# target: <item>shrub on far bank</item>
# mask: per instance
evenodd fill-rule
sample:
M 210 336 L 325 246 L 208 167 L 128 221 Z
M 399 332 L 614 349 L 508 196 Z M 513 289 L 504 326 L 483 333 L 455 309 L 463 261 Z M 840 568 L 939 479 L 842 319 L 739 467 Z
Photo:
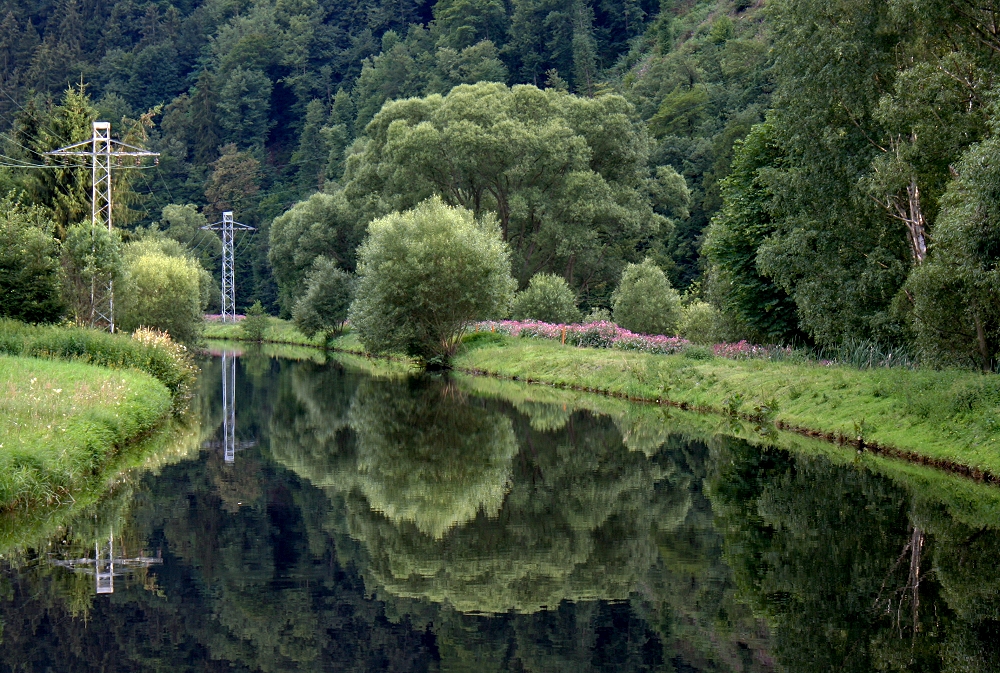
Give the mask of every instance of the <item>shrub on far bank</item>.
M 598 322 L 609 322 L 613 319 L 610 310 L 602 307 L 594 307 L 587 316 L 583 318 L 582 323 L 586 324 Z
M 240 331 L 243 339 L 248 341 L 259 342 L 263 341 L 269 326 L 270 319 L 259 300 L 246 310 L 245 316 L 240 323 Z
M 358 252 L 358 290 L 350 311 L 351 324 L 365 348 L 372 353 L 400 352 L 429 361 L 445 359 L 453 355 L 467 326 L 478 320 L 503 317 L 508 313 L 515 286 L 510 270 L 510 251 L 502 239 L 497 221 L 491 215 L 477 220 L 468 209 L 446 206 L 439 197 L 434 197 L 403 213 L 393 213 L 370 224 L 368 237 Z
M 711 345 L 722 341 L 721 316 L 719 311 L 709 303 L 701 301 L 695 301 L 683 307 L 679 330 L 680 335 L 695 344 Z
M 196 342 L 202 333 L 204 311 L 208 302 L 208 289 L 211 284 L 211 276 L 174 240 L 150 238 L 128 245 L 125 257 L 125 268 L 121 281 L 116 286 L 116 321 L 122 330 L 131 332 L 141 327 L 151 328 L 169 333 L 175 340 L 187 343 Z
M 531 278 L 526 289 L 516 294 L 513 304 L 512 317 L 516 320 L 531 320 L 559 324 L 568 324 L 580 322 L 581 314 L 576 304 L 575 295 L 564 278 L 550 273 L 538 273 Z
M 306 279 L 306 291 L 296 304 L 293 311 L 293 320 L 296 327 L 310 339 L 321 332 L 327 340 L 331 337 L 342 332 L 355 294 L 356 281 L 352 275 L 337 267 L 335 262 L 325 257 L 317 257 Z
M 95 288 L 103 289 L 111 281 L 120 279 L 123 268 L 123 246 L 119 231 L 109 231 L 107 227 L 90 221 L 86 221 L 69 226 L 62 244 L 61 259 L 64 278 L 63 294 L 71 317 L 77 324 L 94 326 L 97 319 L 97 303 L 101 298 L 94 293 Z
M 679 293 L 671 287 L 664 273 L 652 260 L 648 258 L 640 264 L 629 264 L 623 272 L 619 285 L 612 296 L 614 322 L 627 330 L 641 334 L 673 336 L 677 334 L 681 319 L 681 301 Z

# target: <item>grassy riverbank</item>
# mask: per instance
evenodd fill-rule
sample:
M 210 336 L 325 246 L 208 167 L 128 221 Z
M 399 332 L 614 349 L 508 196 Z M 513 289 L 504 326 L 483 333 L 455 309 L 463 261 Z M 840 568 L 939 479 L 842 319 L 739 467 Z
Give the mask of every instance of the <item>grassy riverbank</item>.
M 305 336 L 295 328 L 294 324 L 289 321 L 271 317 L 269 321 L 269 325 L 265 334 L 265 341 L 271 343 L 297 345 L 322 348 L 324 344 L 322 335 L 311 338 Z M 205 327 L 203 334 L 205 339 L 243 340 L 243 333 L 240 324 L 213 322 L 208 322 Z
M 0 428 L 0 510 L 25 505 L 58 501 L 96 473 L 124 447 L 156 429 L 170 415 L 172 396 L 166 386 L 148 374 L 136 371 L 116 371 L 87 364 L 5 356 L 0 356 Z
M 0 438 L 0 510 L 63 501 L 86 486 L 128 446 L 153 432 L 188 406 L 198 370 L 186 349 L 160 333 L 140 330 L 133 335 L 108 333 L 76 327 L 36 326 L 0 319 Z
M 471 345 L 455 359 L 456 369 L 685 406 L 692 409 L 752 418 L 763 424 L 774 424 L 779 428 L 807 430 L 827 438 L 857 442 L 858 438 L 873 448 L 895 448 L 942 464 L 947 463 L 1000 476 L 1000 377 L 969 372 L 896 369 L 856 369 L 815 364 L 717 358 L 695 351 L 696 360 L 686 355 L 655 355 L 607 349 L 572 348 L 549 341 L 490 336 Z

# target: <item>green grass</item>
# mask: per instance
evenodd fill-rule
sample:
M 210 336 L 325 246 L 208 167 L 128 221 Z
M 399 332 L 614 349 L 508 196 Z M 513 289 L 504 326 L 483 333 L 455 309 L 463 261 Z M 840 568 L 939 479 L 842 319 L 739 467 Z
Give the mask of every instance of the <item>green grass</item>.
M 826 441 L 789 432 L 782 432 L 731 416 L 698 413 L 667 406 L 633 403 L 614 397 L 488 377 L 457 374 L 456 378 L 465 392 L 478 396 L 506 400 L 528 416 L 533 426 L 562 411 L 562 417 L 575 410 L 586 410 L 593 414 L 610 417 L 622 433 L 623 440 L 630 450 L 652 451 L 658 449 L 668 436 L 679 436 L 688 441 L 698 441 L 712 446 L 718 437 L 737 437 L 763 449 L 775 448 L 808 458 L 819 457 L 839 465 L 871 470 L 887 477 L 910 493 L 914 503 L 926 507 L 944 507 L 951 516 L 974 528 L 1000 528 L 1000 491 L 997 487 L 927 466 L 885 457 L 877 454 L 848 450 Z
M 311 339 L 299 332 L 292 322 L 272 317 L 268 328 L 265 334 L 264 343 L 294 345 L 322 349 L 326 348 L 332 350 L 365 355 L 365 349 L 358 340 L 356 334 L 348 331 L 337 337 L 330 339 L 325 345 L 321 336 L 317 336 Z M 206 339 L 213 340 L 243 341 L 244 337 L 239 324 L 208 323 L 203 335 Z
M 324 346 L 322 336 L 317 336 L 311 339 L 297 330 L 292 322 L 272 317 L 269 321 L 269 325 L 265 334 L 265 342 L 315 347 L 320 348 Z M 213 322 L 206 324 L 203 334 L 204 338 L 209 339 L 244 340 L 243 332 L 239 324 Z
M 97 365 L 114 369 L 142 371 L 156 378 L 166 386 L 172 395 L 174 411 L 179 413 L 185 408 L 192 393 L 198 369 L 184 346 L 173 342 L 161 335 L 147 330 L 139 330 L 136 337 L 126 334 L 110 334 L 102 331 L 77 327 L 53 326 L 35 326 L 0 318 L 0 354 L 70 361 Z
M 1000 476 L 1000 377 L 956 370 L 858 369 L 802 363 L 714 358 L 694 359 L 681 355 L 664 356 L 621 351 L 575 348 L 545 341 L 492 336 L 473 343 L 454 360 L 456 368 L 517 379 L 627 396 L 634 399 L 680 404 L 698 410 L 739 416 L 782 427 L 813 430 L 824 435 L 900 449 L 938 461 L 947 461 Z
M 4 356 L 0 355 L 0 501 L 0 509 L 58 502 L 97 474 L 126 446 L 156 429 L 169 417 L 173 402 L 172 394 L 163 383 L 143 372 L 124 370 L 117 371 L 82 363 Z

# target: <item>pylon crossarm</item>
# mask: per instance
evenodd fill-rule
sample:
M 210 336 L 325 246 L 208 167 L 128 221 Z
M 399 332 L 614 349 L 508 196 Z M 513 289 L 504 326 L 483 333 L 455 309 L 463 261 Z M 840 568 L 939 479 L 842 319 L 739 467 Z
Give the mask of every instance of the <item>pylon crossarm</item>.
M 211 230 L 215 231 L 222 230 L 227 224 L 222 222 L 218 222 L 201 227 L 202 230 Z M 255 227 L 236 222 L 231 223 L 231 228 L 239 230 L 256 230 Z
M 79 147 L 86 147 L 91 146 L 93 142 L 93 137 L 84 141 L 72 144 L 56 150 L 45 152 L 46 155 L 57 155 L 72 154 L 67 151 Z

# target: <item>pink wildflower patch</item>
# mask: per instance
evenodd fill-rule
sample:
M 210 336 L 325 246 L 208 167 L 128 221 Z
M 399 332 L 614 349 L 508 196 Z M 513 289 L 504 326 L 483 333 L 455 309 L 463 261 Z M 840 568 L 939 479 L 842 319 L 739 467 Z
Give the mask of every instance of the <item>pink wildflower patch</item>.
M 724 343 L 713 345 L 713 351 L 716 356 L 731 359 L 774 359 L 774 357 L 779 355 L 788 356 L 792 354 L 792 347 L 783 347 L 765 346 L 752 344 L 744 340 L 736 343 Z
M 602 321 L 584 324 L 554 324 L 535 321 L 507 321 L 487 321 L 476 324 L 473 329 L 478 332 L 490 331 L 515 337 L 559 340 L 573 346 L 599 348 L 615 348 L 623 350 L 661 354 L 679 353 L 691 345 L 685 338 L 637 334 L 621 328 L 612 322 Z

